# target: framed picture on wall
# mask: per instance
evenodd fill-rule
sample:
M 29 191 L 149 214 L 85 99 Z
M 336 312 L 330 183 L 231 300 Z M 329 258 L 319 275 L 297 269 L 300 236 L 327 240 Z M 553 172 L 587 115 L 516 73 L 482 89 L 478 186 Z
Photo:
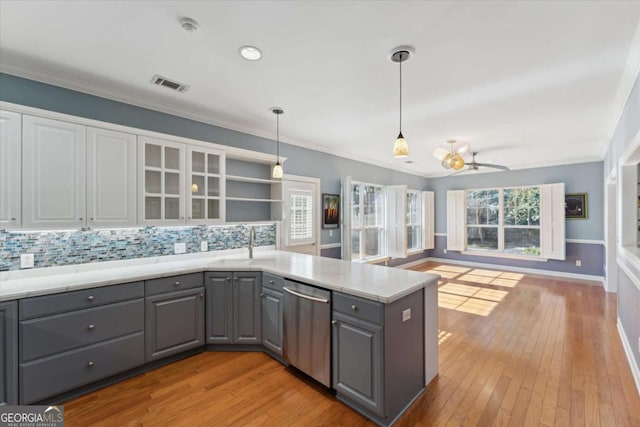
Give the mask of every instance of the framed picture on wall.
M 587 219 L 587 193 L 576 193 L 572 194 L 565 194 L 565 215 L 566 219 Z
M 335 229 L 339 228 L 340 214 L 340 196 L 333 194 L 328 194 L 322 193 L 322 228 L 327 229 Z

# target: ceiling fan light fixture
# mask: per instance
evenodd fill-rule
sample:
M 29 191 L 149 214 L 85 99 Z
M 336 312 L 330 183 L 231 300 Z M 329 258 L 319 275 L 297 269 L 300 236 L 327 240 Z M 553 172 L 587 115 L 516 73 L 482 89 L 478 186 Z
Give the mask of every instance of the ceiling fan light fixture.
M 465 164 L 464 160 L 460 155 L 456 155 L 454 158 L 452 166 L 453 169 L 457 171 L 463 168 Z

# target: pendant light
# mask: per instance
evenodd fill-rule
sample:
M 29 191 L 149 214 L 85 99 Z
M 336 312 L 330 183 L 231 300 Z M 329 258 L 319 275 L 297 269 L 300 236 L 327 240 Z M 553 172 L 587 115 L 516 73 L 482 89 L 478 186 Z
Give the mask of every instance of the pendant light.
M 399 133 L 393 147 L 393 158 L 403 158 L 409 155 L 408 145 L 402 133 L 402 63 L 406 61 L 412 57 L 414 50 L 410 47 L 400 47 L 393 50 L 390 57 L 391 61 L 399 63 Z
M 279 116 L 284 113 L 283 109 L 278 107 L 274 107 L 270 110 L 276 115 L 277 125 L 277 155 L 276 160 L 277 160 L 272 172 L 272 177 L 275 179 L 279 179 L 283 178 L 283 169 L 279 161 Z

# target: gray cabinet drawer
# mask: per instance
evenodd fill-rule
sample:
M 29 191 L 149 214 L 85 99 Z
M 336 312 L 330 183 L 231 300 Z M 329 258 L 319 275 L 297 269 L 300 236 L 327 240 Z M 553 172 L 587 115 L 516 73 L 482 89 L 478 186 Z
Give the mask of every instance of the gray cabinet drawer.
M 140 298 L 144 296 L 143 282 L 134 282 L 125 284 L 100 287 L 90 289 L 24 299 L 20 300 L 19 309 L 19 315 L 21 320 L 50 315 L 74 310 L 92 307 L 131 299 Z
M 99 307 L 66 313 L 20 322 L 20 362 L 26 362 L 50 355 L 66 351 L 83 346 L 144 330 L 144 299 L 140 298 L 135 300 L 127 301 Z
M 20 364 L 20 404 L 27 404 L 35 402 L 135 367 L 144 363 L 144 332 L 139 332 L 134 334 L 65 353 L 39 361 Z
M 377 302 L 337 292 L 333 292 L 333 310 L 361 320 L 367 321 L 375 324 L 382 325 L 384 316 L 384 307 L 382 303 Z
M 203 273 L 193 273 L 189 274 L 153 279 L 145 281 L 145 292 L 146 296 L 155 295 L 168 292 L 172 292 L 187 289 L 195 288 L 204 286 L 204 282 Z
M 277 276 L 267 273 L 263 273 L 262 286 L 274 290 L 281 291 L 284 286 L 284 277 Z

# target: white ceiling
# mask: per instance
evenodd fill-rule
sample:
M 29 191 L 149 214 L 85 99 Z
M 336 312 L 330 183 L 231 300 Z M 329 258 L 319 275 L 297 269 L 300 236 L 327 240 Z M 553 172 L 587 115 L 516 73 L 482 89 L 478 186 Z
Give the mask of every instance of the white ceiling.
M 0 6 L 0 70 L 164 111 L 275 139 L 275 120 L 268 108 L 280 105 L 286 111 L 281 120 L 281 140 L 425 176 L 442 175 L 444 171 L 430 153 L 450 138 L 458 138 L 479 152 L 478 161 L 505 164 L 514 169 L 601 159 L 635 75 L 634 48 L 640 49 L 640 1 L 579 2 L 522 2 L 298 1 L 294 2 L 244 1 L 1 1 Z M 388 61 L 388 53 L 399 44 L 415 47 L 415 57 L 403 65 L 403 132 L 410 146 L 412 165 L 391 157 L 392 146 L 398 131 L 398 65 Z M 189 91 L 182 94 L 149 84 L 154 73 L 191 85 Z M 238 47 L 248 44 L 258 46 L 265 55 L 259 62 L 249 62 L 238 56 Z M 188 34 L 177 22 L 186 15 L 201 23 L 198 33 Z

